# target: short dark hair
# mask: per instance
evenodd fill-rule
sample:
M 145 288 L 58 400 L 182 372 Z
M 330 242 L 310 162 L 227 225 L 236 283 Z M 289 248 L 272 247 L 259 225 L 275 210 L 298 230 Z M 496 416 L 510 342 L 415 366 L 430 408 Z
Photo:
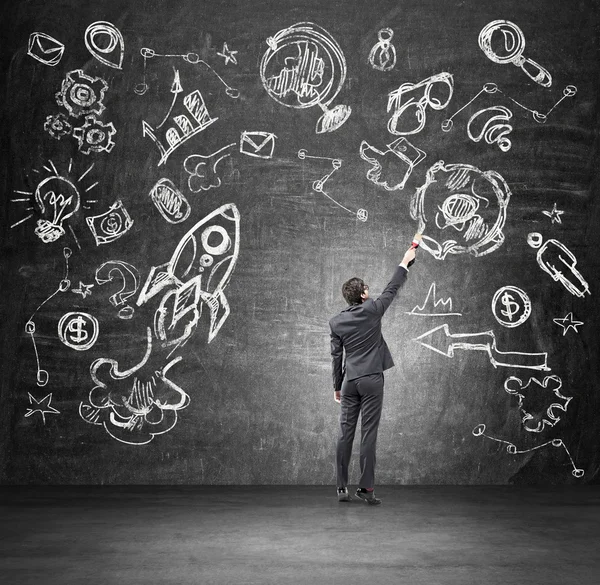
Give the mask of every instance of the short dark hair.
M 344 283 L 342 287 L 342 294 L 344 298 L 349 305 L 358 304 L 362 303 L 362 299 L 361 295 L 365 292 L 365 286 L 364 282 L 361 278 L 354 277 Z

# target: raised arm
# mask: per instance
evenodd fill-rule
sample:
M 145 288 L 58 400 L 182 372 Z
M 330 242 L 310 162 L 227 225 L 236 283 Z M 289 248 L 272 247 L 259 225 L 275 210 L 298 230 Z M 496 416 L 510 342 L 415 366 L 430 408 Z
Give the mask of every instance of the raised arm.
M 383 315 L 388 308 L 400 289 L 405 283 L 408 272 L 408 266 L 415 259 L 416 251 L 412 246 L 405 254 L 400 264 L 396 269 L 390 281 L 382 293 L 374 302 L 375 308 L 379 315 Z

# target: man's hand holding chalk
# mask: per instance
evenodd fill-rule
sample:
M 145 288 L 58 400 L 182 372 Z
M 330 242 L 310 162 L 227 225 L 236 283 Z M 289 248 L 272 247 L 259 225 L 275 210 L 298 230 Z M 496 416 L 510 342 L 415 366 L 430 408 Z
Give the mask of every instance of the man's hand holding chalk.
M 414 265 L 416 255 L 416 251 L 420 243 L 422 238 L 422 234 L 416 233 L 414 237 L 410 247 L 406 253 L 401 264 L 406 266 L 408 270 L 413 263 Z

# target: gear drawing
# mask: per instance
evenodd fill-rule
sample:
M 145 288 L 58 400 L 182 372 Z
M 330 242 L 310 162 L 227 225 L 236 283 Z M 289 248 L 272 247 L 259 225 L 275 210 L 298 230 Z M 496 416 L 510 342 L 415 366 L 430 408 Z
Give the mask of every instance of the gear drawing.
M 73 136 L 78 140 L 80 152 L 87 155 L 92 151 L 97 152 L 110 152 L 114 146 L 113 136 L 117 132 L 112 122 L 106 123 L 101 122 L 93 115 L 89 115 L 85 117 L 85 122 L 82 126 L 76 127 L 73 131 Z
M 47 116 L 46 120 L 44 124 L 44 129 L 54 138 L 60 140 L 63 136 L 71 134 L 73 129 L 66 116 L 62 113 L 58 113 L 58 114 Z
M 65 107 L 71 116 L 76 117 L 93 113 L 99 115 L 104 111 L 105 107 L 103 103 L 104 95 L 108 87 L 107 82 L 100 78 L 96 77 L 92 77 L 84 74 L 83 70 L 80 69 L 68 72 L 62 83 L 61 90 L 55 94 L 58 105 Z

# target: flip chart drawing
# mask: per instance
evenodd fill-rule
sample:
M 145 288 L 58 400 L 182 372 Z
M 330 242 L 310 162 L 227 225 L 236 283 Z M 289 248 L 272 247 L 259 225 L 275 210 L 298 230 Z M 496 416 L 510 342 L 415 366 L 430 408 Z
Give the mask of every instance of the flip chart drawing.
M 420 246 L 438 259 L 443 260 L 449 254 L 460 254 L 467 253 L 477 257 L 491 253 L 501 246 L 504 241 L 503 229 L 506 219 L 506 211 L 511 195 L 510 189 L 502 177 L 494 171 L 482 171 L 470 165 L 462 164 L 446 164 L 442 161 L 438 161 L 427 171 L 425 183 L 417 189 L 411 200 L 410 214 L 418 223 L 418 232 L 424 234 Z
M 530 449 L 519 450 L 514 443 L 485 434 L 486 426 L 485 424 L 479 424 L 473 429 L 472 434 L 477 437 L 482 436 L 505 445 L 508 453 L 513 455 L 518 454 L 522 454 L 532 452 L 548 446 L 557 447 L 555 448 L 562 447 L 567 455 L 572 467 L 572 475 L 577 478 L 581 478 L 585 473 L 583 469 L 577 468 L 573 459 L 563 440 L 559 438 L 553 439 Z
M 394 35 L 393 29 L 385 27 L 378 31 L 378 42 L 372 48 L 369 54 L 368 61 L 373 68 L 380 71 L 390 71 L 396 66 L 396 50 L 391 41 Z
M 178 59 L 182 59 L 186 62 L 193 65 L 202 65 L 212 73 L 224 85 L 226 94 L 231 98 L 238 99 L 240 94 L 238 90 L 228 85 L 218 73 L 205 61 L 201 59 L 197 53 L 192 52 L 181 54 L 159 54 L 151 48 L 145 47 L 139 50 L 143 58 L 143 81 L 135 86 L 134 91 L 139 95 L 144 95 L 149 89 L 146 76 L 147 62 L 150 59 L 159 58 Z
M 335 172 L 341 168 L 342 163 L 341 159 L 310 155 L 307 154 L 305 149 L 298 150 L 298 157 L 302 160 L 308 159 L 323 160 L 327 160 L 331 162 L 332 166 L 332 170 L 320 179 L 312 183 L 312 188 L 315 192 L 320 193 L 329 199 L 335 204 L 344 210 L 357 218 L 360 222 L 366 222 L 368 218 L 368 213 L 366 209 L 359 209 L 355 212 L 354 212 L 341 204 L 330 196 L 324 189 L 324 185 Z
M 232 143 L 223 147 L 217 151 L 207 156 L 203 155 L 194 154 L 187 157 L 184 162 L 184 169 L 189 174 L 188 181 L 188 186 L 191 192 L 196 193 L 214 188 L 218 188 L 221 184 L 221 179 L 217 172 L 217 165 L 223 160 L 231 155 L 231 148 L 237 145 Z
M 40 32 L 33 32 L 29 38 L 27 54 L 38 61 L 49 66 L 56 66 L 61 60 L 65 49 L 64 44 L 48 34 Z
M 583 298 L 586 294 L 590 294 L 589 286 L 581 274 L 576 268 L 577 260 L 574 254 L 564 244 L 557 240 L 553 239 L 549 239 L 543 243 L 543 236 L 537 232 L 528 233 L 527 241 L 528 245 L 538 250 L 536 257 L 538 264 L 543 271 L 550 275 L 553 280 L 561 283 L 572 295 Z
M 522 415 L 522 422 L 526 431 L 540 433 L 547 427 L 552 427 L 560 421 L 560 412 L 566 413 L 568 405 L 573 398 L 565 396 L 561 393 L 562 385 L 562 380 L 555 375 L 545 377 L 542 381 L 532 378 L 525 384 L 517 377 L 511 376 L 504 382 L 504 388 L 507 393 L 518 398 L 518 405 Z M 541 409 L 540 413 L 533 411 L 535 404 L 529 406 L 529 393 L 538 390 L 553 394 L 549 399 L 554 401 L 549 405 L 545 404 Z
M 569 329 L 573 329 L 574 332 L 578 333 L 578 327 L 585 324 L 584 322 L 575 320 L 571 311 L 565 317 L 561 318 L 557 318 L 553 319 L 554 323 L 562 327 L 563 327 L 563 336 L 565 336 Z
M 195 90 L 187 94 L 180 104 L 178 99 L 183 90 L 179 76 L 179 72 L 175 70 L 172 88 L 173 97 L 171 105 L 162 122 L 155 128 L 143 119 L 142 124 L 143 136 L 148 136 L 154 141 L 161 155 L 158 166 L 164 164 L 170 155 L 180 146 L 218 120 L 218 118 L 212 118 L 208 111 L 207 107 L 199 90 Z M 169 126 L 163 128 L 171 115 L 172 117 Z
M 387 150 L 383 151 L 373 147 L 363 140 L 360 146 L 360 157 L 372 165 L 367 172 L 367 178 L 375 184 L 383 187 L 389 191 L 403 189 L 414 168 L 418 164 L 426 157 L 426 153 L 413 145 L 405 137 L 401 137 L 387 145 Z
M 434 281 L 429 288 L 425 299 L 422 305 L 415 305 L 412 310 L 404 313 L 412 315 L 430 317 L 435 316 L 462 316 L 462 313 L 457 312 L 453 312 L 453 304 L 452 297 L 436 299 L 436 293 L 437 289 Z
M 527 294 L 520 288 L 513 286 L 504 286 L 497 290 L 492 299 L 491 305 L 493 314 L 497 321 L 503 326 L 509 328 L 514 328 L 523 324 L 529 317 L 531 313 L 531 302 Z
M 284 29 L 266 40 L 268 47 L 261 60 L 260 67 L 260 76 L 264 87 L 270 97 L 284 106 L 301 109 L 319 106 L 323 112 L 316 125 L 316 133 L 332 132 L 340 128 L 351 115 L 351 107 L 344 105 L 338 105 L 331 109 L 328 107 L 340 91 L 345 81 L 346 73 L 346 61 L 342 50 L 338 43 L 325 29 L 311 22 L 300 22 Z
M 394 111 L 388 123 L 388 131 L 395 135 L 407 135 L 419 133 L 426 125 L 426 108 L 430 107 L 435 110 L 441 110 L 447 107 L 452 97 L 454 89 L 453 75 L 445 71 L 425 79 L 417 83 L 404 83 L 396 90 L 389 93 L 388 97 L 387 112 Z M 434 94 L 440 92 L 439 96 Z
M 84 39 L 86 47 L 93 57 L 105 65 L 117 69 L 122 69 L 124 53 L 124 42 L 122 34 L 112 23 L 105 21 L 98 21 L 89 25 L 85 32 Z
M 43 398 L 39 400 L 33 397 L 31 393 L 28 392 L 30 406 L 24 416 L 29 417 L 36 413 L 40 413 L 44 426 L 46 422 L 45 415 L 48 414 L 60 414 L 60 411 L 50 405 L 53 397 L 52 393 L 50 393 Z
M 49 377 L 48 371 L 41 368 L 37 346 L 35 339 L 36 327 L 34 318 L 41 308 L 60 292 L 64 292 L 68 291 L 71 285 L 69 278 L 69 259 L 72 254 L 71 248 L 63 247 L 63 255 L 65 262 L 65 269 L 63 278 L 60 282 L 56 290 L 47 297 L 35 310 L 26 323 L 25 327 L 25 331 L 31 338 L 36 358 L 37 371 L 36 380 L 38 386 L 44 386 L 48 383 Z
M 475 333 L 464 333 L 460 334 L 450 333 L 448 324 L 443 324 L 424 333 L 413 340 L 419 342 L 425 347 L 449 358 L 454 358 L 457 350 L 464 351 L 481 351 L 487 354 L 489 361 L 495 368 L 499 366 L 540 370 L 549 370 L 547 363 L 547 353 L 506 352 L 497 349 L 495 333 L 491 330 Z
M 524 71 L 529 78 L 544 87 L 550 87 L 552 83 L 552 77 L 548 71 L 536 62 L 523 56 L 525 45 L 525 38 L 521 29 L 514 23 L 504 20 L 496 20 L 489 23 L 481 30 L 478 40 L 480 48 L 490 60 L 496 63 L 503 64 L 511 63 Z

